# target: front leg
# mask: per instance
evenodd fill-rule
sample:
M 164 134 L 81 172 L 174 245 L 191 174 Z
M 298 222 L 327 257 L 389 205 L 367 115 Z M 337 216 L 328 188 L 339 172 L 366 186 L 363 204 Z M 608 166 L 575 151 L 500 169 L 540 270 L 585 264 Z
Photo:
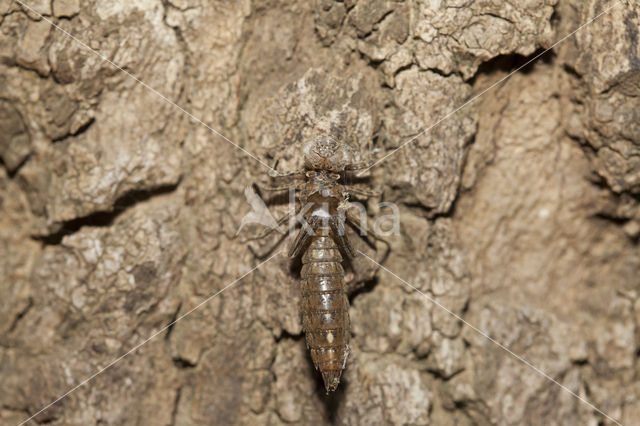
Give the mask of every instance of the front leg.
M 366 198 L 373 197 L 378 197 L 382 195 L 382 192 L 373 190 L 356 185 L 345 185 L 344 187 L 346 191 L 350 194 L 358 195 L 362 196 Z
M 277 186 L 272 186 L 264 184 L 256 184 L 257 187 L 261 189 L 268 191 L 272 191 L 274 192 L 279 191 L 290 190 L 292 189 L 296 191 L 300 189 L 304 184 L 299 182 L 299 183 Z
M 364 161 L 352 164 L 350 164 L 345 167 L 345 170 L 350 171 L 354 171 L 367 169 L 371 167 L 375 164 L 373 161 L 367 160 L 369 161 Z
M 276 178 L 280 177 L 299 176 L 304 176 L 305 174 L 304 170 L 287 171 L 281 172 L 277 171 L 273 169 L 269 171 L 269 176 L 272 177 Z

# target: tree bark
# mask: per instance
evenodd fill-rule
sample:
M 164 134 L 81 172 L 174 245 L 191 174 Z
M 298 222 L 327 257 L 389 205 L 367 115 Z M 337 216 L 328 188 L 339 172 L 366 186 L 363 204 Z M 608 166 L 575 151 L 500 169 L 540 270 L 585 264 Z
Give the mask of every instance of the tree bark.
M 36 414 L 30 424 L 74 425 L 347 424 L 633 424 L 640 422 L 639 352 L 640 324 L 640 61 L 638 46 L 640 23 L 637 2 L 584 0 L 478 1 L 374 0 L 252 1 L 154 0 L 144 1 L 0 0 L 0 424 L 17 424 Z M 347 275 L 357 288 L 351 295 L 351 354 L 338 391 L 327 396 L 305 348 L 299 316 L 299 265 L 276 253 L 291 242 L 276 235 L 256 243 L 247 240 L 265 230 L 253 224 L 236 233 L 249 207 L 244 188 L 267 181 L 268 166 L 294 171 L 302 166 L 302 143 L 323 134 L 355 148 L 363 159 L 391 155 L 367 172 L 365 181 L 383 192 L 368 202 L 370 220 L 387 213 L 377 202 L 393 202 L 400 208 L 400 233 L 387 238 L 388 245 L 349 235 L 356 247 L 399 277 L 379 268 L 362 254 Z M 286 197 L 265 197 L 276 218 L 287 211 Z

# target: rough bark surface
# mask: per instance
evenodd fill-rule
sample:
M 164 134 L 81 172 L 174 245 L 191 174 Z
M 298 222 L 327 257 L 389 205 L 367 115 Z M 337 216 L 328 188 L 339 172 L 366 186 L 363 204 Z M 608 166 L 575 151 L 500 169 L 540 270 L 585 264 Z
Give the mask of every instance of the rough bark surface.
M 389 0 L 244 1 L 162 0 L 24 0 L 27 7 L 10 0 L 0 2 L 0 424 L 17 424 L 137 346 L 143 345 L 31 420 L 52 425 L 365 424 L 613 424 L 607 418 L 558 386 L 562 385 L 625 425 L 640 424 L 640 93 L 639 10 L 636 2 L 623 2 L 499 85 L 492 84 L 613 4 L 592 0 L 465 1 Z M 352 352 L 338 392 L 326 396 L 305 347 L 298 312 L 299 286 L 296 267 L 281 255 L 235 282 L 289 241 L 246 242 L 262 229 L 250 226 L 235 234 L 248 210 L 244 188 L 266 180 L 267 169 L 229 141 L 283 171 L 301 166 L 301 143 L 323 133 L 356 147 L 363 159 L 401 149 L 367 173 L 383 200 L 398 203 L 401 234 L 388 237 L 389 248 L 351 236 L 357 247 L 419 290 L 421 295 L 360 255 L 348 277 L 361 288 L 351 295 Z M 556 380 L 555 384 L 496 345 L 497 341 Z M 269 199 L 274 212 L 284 212 L 286 200 Z M 383 213 L 373 200 L 369 202 L 371 218 Z M 477 94 L 483 95 L 454 114 L 448 115 Z

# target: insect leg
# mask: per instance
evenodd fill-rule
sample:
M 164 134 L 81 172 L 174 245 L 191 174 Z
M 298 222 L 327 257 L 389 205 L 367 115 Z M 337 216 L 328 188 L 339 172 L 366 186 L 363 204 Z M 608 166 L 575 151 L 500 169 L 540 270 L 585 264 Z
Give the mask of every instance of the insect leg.
M 277 223 L 277 227 L 269 228 L 264 231 L 260 234 L 256 236 L 247 238 L 246 241 L 250 241 L 259 240 L 264 238 L 268 236 L 275 231 L 281 231 L 280 227 L 285 223 L 290 220 L 290 219 L 293 213 L 289 212 L 279 219 L 278 219 Z M 296 214 L 295 211 L 293 214 Z
M 302 183 L 294 183 L 296 184 L 291 184 L 279 186 L 272 186 L 260 184 L 255 184 L 261 189 L 263 189 L 269 191 L 280 191 L 292 189 L 297 190 L 301 187 Z
M 270 171 L 269 172 L 269 176 L 274 177 L 284 177 L 289 176 L 300 175 L 304 176 L 304 171 L 302 170 L 290 171 L 285 171 L 281 172 L 276 170 L 277 165 L 279 160 L 276 159 L 272 166 Z
M 272 234 L 275 229 L 283 234 L 278 240 L 266 253 L 261 254 L 256 252 L 256 250 L 249 244 L 249 249 L 259 258 L 263 258 L 267 255 L 278 245 L 279 245 L 288 234 L 297 225 L 291 220 L 295 217 L 296 218 L 303 217 L 309 207 L 308 205 L 303 208 L 296 204 L 292 212 L 290 209 L 289 212 L 277 220 L 277 226 L 267 229 L 257 236 L 245 239 L 244 242 L 254 241 L 262 239 L 271 234 Z M 287 228 L 287 233 L 282 232 L 280 227 L 289 220 L 289 224 Z M 307 222 L 303 222 L 303 231 L 308 228 Z
M 345 168 L 345 170 L 350 171 L 354 171 L 366 169 L 372 166 L 374 163 L 370 161 L 363 161 L 365 162 L 361 162 L 348 165 Z
M 296 225 L 296 223 L 292 223 L 293 218 L 299 219 L 305 215 L 305 214 L 311 206 L 310 204 L 305 205 L 304 208 L 296 203 L 293 210 L 294 211 L 290 210 L 284 215 L 277 220 L 277 227 L 274 227 L 267 229 L 257 236 L 248 238 L 246 241 L 250 241 L 259 240 L 264 238 L 269 235 L 274 231 L 280 231 L 281 226 L 288 221 L 289 225 L 287 231 L 290 232 Z M 303 229 L 309 227 L 303 220 Z
M 277 178 L 278 177 L 284 177 L 300 175 L 300 176 L 304 176 L 304 171 L 300 170 L 292 171 L 285 171 L 281 172 L 273 170 L 269 172 L 269 176 Z
M 290 185 L 276 186 L 260 185 L 259 188 L 268 191 L 282 191 L 287 190 L 293 188 L 295 188 L 295 186 Z
M 380 191 L 376 191 L 365 188 L 359 186 L 351 185 L 346 185 L 345 188 L 347 192 L 351 194 L 358 195 L 366 197 L 378 197 L 383 193 Z

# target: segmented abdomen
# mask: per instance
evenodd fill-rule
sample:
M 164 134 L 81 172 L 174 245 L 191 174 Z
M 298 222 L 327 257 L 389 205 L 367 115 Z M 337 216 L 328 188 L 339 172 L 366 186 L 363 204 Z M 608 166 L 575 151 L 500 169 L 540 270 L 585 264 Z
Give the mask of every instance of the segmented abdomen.
M 342 259 L 339 249 L 330 235 L 330 228 L 320 226 L 315 230 L 316 234 L 309 245 L 302 258 L 303 267 L 301 271 L 302 281 L 302 300 L 301 304 L 302 322 L 306 340 L 314 365 L 322 374 L 327 392 L 334 391 L 337 387 L 349 353 L 349 333 L 348 300 L 345 293 L 344 272 L 341 263 Z

